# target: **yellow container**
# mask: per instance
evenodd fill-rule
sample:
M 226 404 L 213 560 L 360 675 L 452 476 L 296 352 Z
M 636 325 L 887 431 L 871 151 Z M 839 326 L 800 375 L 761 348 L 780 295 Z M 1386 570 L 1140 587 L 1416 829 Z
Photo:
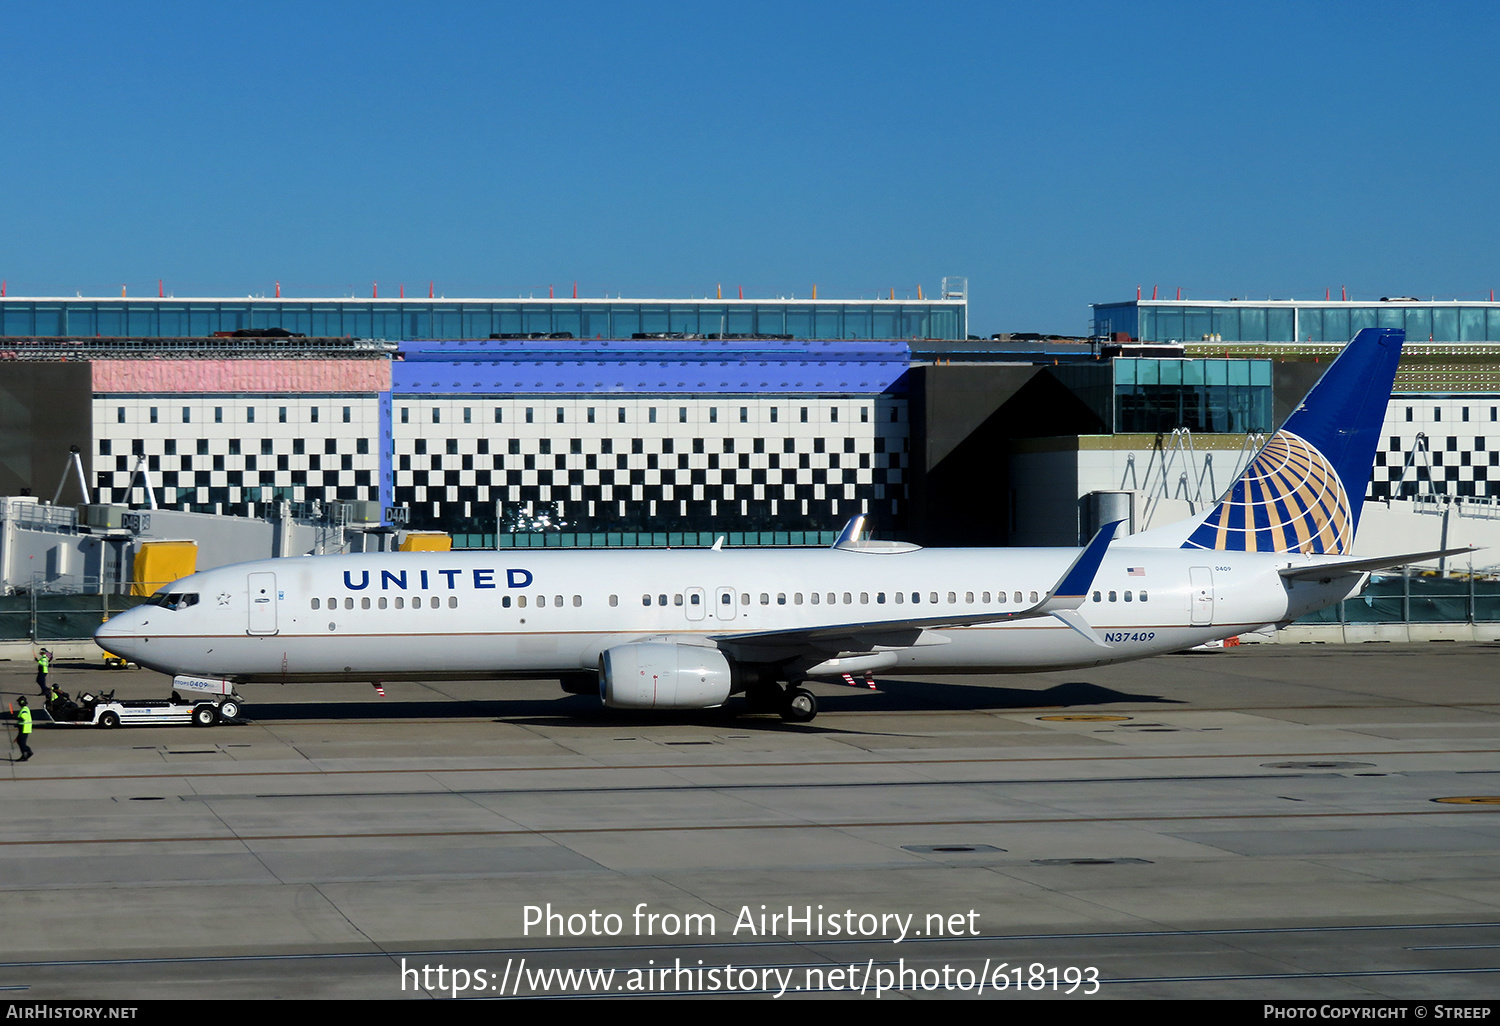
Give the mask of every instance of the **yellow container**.
M 148 596 L 167 584 L 194 573 L 196 569 L 197 543 L 191 540 L 178 540 L 158 541 L 140 541 L 136 547 L 132 579 L 132 595 Z
M 452 539 L 449 534 L 441 532 L 409 531 L 399 545 L 398 550 L 408 552 L 441 552 L 452 551 Z

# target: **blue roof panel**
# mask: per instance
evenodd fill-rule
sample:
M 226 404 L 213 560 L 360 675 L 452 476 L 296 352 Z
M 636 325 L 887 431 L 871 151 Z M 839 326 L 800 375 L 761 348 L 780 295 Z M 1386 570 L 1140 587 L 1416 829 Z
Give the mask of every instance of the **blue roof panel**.
M 882 393 L 896 386 L 910 365 L 909 348 L 901 341 L 661 340 L 585 340 L 525 339 L 441 343 L 403 342 L 393 365 L 392 392 L 489 394 L 632 393 L 732 394 L 775 393 Z

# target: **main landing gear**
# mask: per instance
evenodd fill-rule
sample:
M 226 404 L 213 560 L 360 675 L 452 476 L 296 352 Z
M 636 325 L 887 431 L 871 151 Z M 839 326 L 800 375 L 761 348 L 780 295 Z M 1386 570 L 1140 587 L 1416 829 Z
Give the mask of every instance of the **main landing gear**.
M 815 696 L 803 687 L 788 686 L 783 693 L 780 713 L 783 719 L 789 722 L 800 723 L 811 721 L 817 715 L 817 702 Z
M 745 696 L 750 711 L 760 713 L 776 712 L 787 722 L 801 723 L 810 721 L 817 715 L 817 702 L 815 696 L 808 690 L 799 686 L 789 685 L 785 687 L 769 682 L 759 682 L 746 689 Z

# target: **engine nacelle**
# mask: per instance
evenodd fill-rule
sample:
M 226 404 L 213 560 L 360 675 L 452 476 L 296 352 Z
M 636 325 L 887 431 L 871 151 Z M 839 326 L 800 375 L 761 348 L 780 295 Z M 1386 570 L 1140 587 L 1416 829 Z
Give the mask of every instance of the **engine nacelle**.
M 700 709 L 722 705 L 731 694 L 732 674 L 728 660 L 717 649 L 660 642 L 644 642 L 617 646 L 603 652 L 600 665 L 600 695 L 607 706 L 618 708 L 653 709 Z

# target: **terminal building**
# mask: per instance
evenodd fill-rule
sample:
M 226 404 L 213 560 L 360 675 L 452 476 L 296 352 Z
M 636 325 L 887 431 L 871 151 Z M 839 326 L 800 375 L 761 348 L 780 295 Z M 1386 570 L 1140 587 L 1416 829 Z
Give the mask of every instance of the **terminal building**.
M 221 333 L 275 329 L 313 337 L 379 338 L 424 341 L 556 334 L 581 339 L 629 339 L 638 334 L 789 337 L 799 339 L 965 339 L 968 328 L 964 278 L 946 278 L 938 299 L 875 299 L 855 301 L 804 299 L 530 299 L 346 298 L 293 300 L 278 298 L 0 298 L 0 337 L 93 337 L 146 339 L 208 337 Z
M 1180 344 L 1188 356 L 1270 360 L 1274 366 L 1327 362 L 1356 331 L 1369 327 L 1404 329 L 1407 340 L 1385 426 L 1386 444 L 1379 453 L 1367 496 L 1374 499 L 1465 499 L 1472 510 L 1500 503 L 1500 302 L 1423 301 L 1401 296 L 1377 301 L 1244 301 L 1203 302 L 1143 300 L 1093 305 L 1095 332 L 1101 338 L 1127 337 L 1143 345 Z M 1130 361 L 1117 361 L 1116 384 L 1121 393 Z M 1178 426 L 1195 427 L 1186 416 Z
M 1500 304 L 1140 301 L 1096 305 L 1093 341 L 971 340 L 960 278 L 931 300 L 458 300 L 0 299 L 0 495 L 250 518 L 263 523 L 357 517 L 369 529 L 443 531 L 457 547 L 691 545 L 827 545 L 851 515 L 867 513 L 878 534 L 933 545 L 1074 545 L 1108 516 L 1139 530 L 1190 515 L 1216 499 L 1358 327 L 1407 327 L 1408 342 L 1367 496 L 1375 546 L 1387 552 L 1460 543 L 1471 526 L 1500 524 Z M 337 544 L 327 530 L 276 530 L 277 553 Z M 64 473 L 76 445 L 88 497 Z M 8 547 L 6 585 L 21 571 Z
M 1375 301 L 1229 300 L 1225 301 L 1147 300 L 1093 304 L 1094 335 L 1108 339 L 1121 334 L 1142 343 L 1190 343 L 1211 341 L 1279 344 L 1304 343 L 1345 343 L 1362 328 L 1404 329 L 1408 342 L 1467 343 L 1500 343 L 1500 305 L 1495 302 L 1424 301 L 1409 297 L 1390 297 Z
M 731 544 L 802 544 L 829 541 L 854 513 L 870 513 L 885 530 L 900 530 L 905 515 L 907 339 L 950 345 L 965 337 L 968 313 L 960 279 L 947 279 L 937 300 L 815 300 L 175 300 L 0 299 L 0 355 L 27 378 L 8 399 L 31 430 L 13 458 L 0 460 L 0 493 L 47 495 L 67 448 L 80 446 L 95 504 L 147 505 L 206 513 L 266 516 L 286 502 L 302 511 L 343 503 L 371 503 L 406 528 L 448 531 L 459 546 L 695 544 L 726 529 Z

